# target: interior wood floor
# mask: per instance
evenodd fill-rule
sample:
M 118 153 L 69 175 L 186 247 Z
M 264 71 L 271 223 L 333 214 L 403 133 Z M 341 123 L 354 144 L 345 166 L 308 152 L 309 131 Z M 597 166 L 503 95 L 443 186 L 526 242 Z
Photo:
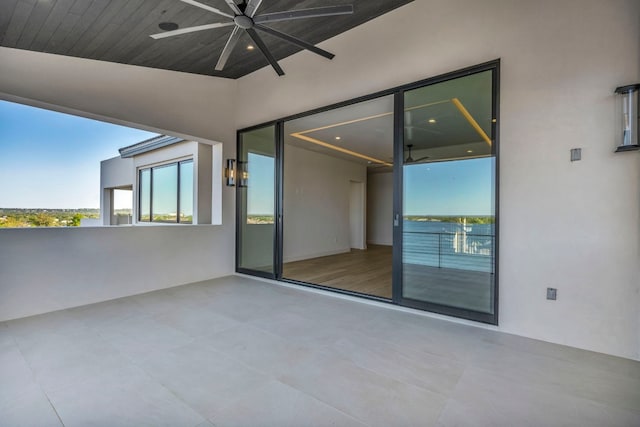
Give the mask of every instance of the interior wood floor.
M 364 250 L 353 249 L 348 253 L 334 255 L 286 263 L 283 264 L 283 277 L 289 279 L 351 291 L 390 299 L 392 295 L 392 246 L 368 245 L 368 249 Z
M 369 245 L 367 250 L 357 250 L 352 248 L 351 252 L 287 263 L 283 264 L 283 277 L 289 279 L 391 299 L 392 295 L 392 246 Z M 421 301 L 425 301 L 487 313 L 493 312 L 493 276 L 489 273 L 474 271 L 433 267 L 411 264 L 404 264 L 403 269 L 404 284 L 403 289 L 403 297 Z

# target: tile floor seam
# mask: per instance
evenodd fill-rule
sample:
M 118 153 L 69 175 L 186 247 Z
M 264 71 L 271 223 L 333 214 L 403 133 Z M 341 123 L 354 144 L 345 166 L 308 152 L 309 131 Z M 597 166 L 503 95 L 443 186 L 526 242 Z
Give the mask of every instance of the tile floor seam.
M 140 366 L 140 362 L 135 360 L 130 359 L 131 363 L 142 370 L 150 379 L 158 383 L 180 401 L 199 415 L 206 421 L 213 424 L 214 423 L 210 419 L 195 408 L 191 406 L 188 402 L 178 395 L 171 389 L 170 385 L 166 384 L 155 375 L 147 370 L 142 366 Z M 259 374 L 265 375 L 267 377 L 271 380 L 279 381 L 277 378 L 269 373 L 263 372 L 254 367 L 249 365 L 238 359 L 234 359 L 231 355 L 222 352 L 216 349 L 212 349 L 210 350 L 221 355 L 226 358 L 242 365 L 246 368 Z M 226 404 L 220 407 L 221 411 L 233 405 L 235 401 Z M 169 351 L 177 350 L 179 349 L 194 344 L 192 343 L 179 347 L 177 347 Z M 201 421 L 196 427 L 202 423 Z
M 174 392 L 171 388 L 162 381 L 157 379 L 147 371 L 141 368 L 149 377 L 152 381 L 159 385 L 164 389 L 171 395 L 195 413 L 199 415 L 203 419 L 199 423 L 195 425 L 196 427 L 204 422 L 204 421 L 211 422 L 205 415 L 195 408 L 180 396 Z
M 452 388 L 444 403 L 440 409 L 437 417 L 435 420 L 434 426 L 438 426 L 442 417 L 447 406 L 450 401 L 454 400 L 452 396 L 453 396 L 457 389 L 461 381 L 469 366 L 466 362 L 461 373 L 457 379 L 455 384 Z
M 40 384 L 39 382 L 38 385 L 40 389 L 44 395 L 59 421 L 62 426 L 63 427 L 65 427 L 65 425 L 55 406 L 48 395 L 44 390 Z
M 28 368 L 31 375 L 33 381 L 37 386 L 38 390 L 43 394 L 51 408 L 56 416 L 62 427 L 66 426 L 65 425 L 57 410 L 51 400 L 49 396 L 44 389 L 43 386 L 37 377 L 33 368 L 33 367 L 24 354 L 23 351 L 13 333 L 9 331 L 11 336 L 15 343 L 16 348 Z
M 309 397 L 322 403 L 343 414 L 351 418 L 368 427 L 371 427 L 371 424 L 360 418 L 355 415 L 350 414 L 334 406 L 330 403 L 319 397 L 300 389 L 293 384 L 289 383 L 284 379 L 276 378 L 277 381 L 300 392 Z
M 355 361 L 350 358 L 342 356 L 337 356 L 351 363 L 355 366 L 359 368 L 389 380 L 411 387 L 415 387 L 427 392 L 437 394 L 449 399 L 449 394 L 442 392 L 433 390 L 416 384 L 407 382 L 399 378 L 393 377 L 388 374 L 374 370 L 363 365 Z M 456 385 L 457 385 L 465 370 L 467 365 L 465 364 L 463 371 L 460 375 L 456 380 Z
M 541 384 L 522 383 L 518 382 L 518 386 L 527 389 L 542 393 L 550 394 L 551 393 L 567 397 L 592 403 L 599 406 L 606 407 L 610 409 L 626 411 L 640 415 L 640 405 L 636 408 L 629 408 L 621 406 L 615 406 L 608 402 L 597 400 L 593 398 L 581 395 L 565 390 L 550 389 Z M 501 376 L 492 370 L 477 366 L 470 366 L 474 369 L 491 376 L 498 375 L 501 380 L 511 382 L 516 382 L 507 376 Z M 465 367 L 466 372 L 467 367 Z
M 437 394 L 447 399 L 449 398 L 449 394 L 443 392 L 432 390 L 416 384 L 410 383 L 398 378 L 389 375 L 382 372 L 379 372 L 364 366 L 358 363 L 350 358 L 342 356 L 338 356 L 359 368 L 389 380 L 397 382 L 406 386 L 418 388 L 429 393 Z M 247 324 L 245 325 L 256 329 L 270 335 L 286 341 L 304 349 L 309 349 L 314 353 L 318 352 L 314 348 L 286 337 L 281 336 L 263 328 L 256 324 Z M 468 362 L 465 362 L 463 372 L 456 380 L 456 386 L 466 369 Z M 330 347 L 322 346 L 321 349 L 326 353 L 330 353 Z M 393 343 L 388 341 L 382 340 L 388 344 L 393 345 Z M 271 373 L 263 372 L 264 373 L 271 376 Z

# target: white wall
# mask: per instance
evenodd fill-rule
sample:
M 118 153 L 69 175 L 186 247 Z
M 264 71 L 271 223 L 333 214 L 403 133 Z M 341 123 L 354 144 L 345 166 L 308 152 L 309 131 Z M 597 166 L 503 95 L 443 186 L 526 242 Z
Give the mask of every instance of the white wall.
M 132 158 L 127 158 L 116 157 L 101 161 L 100 168 L 100 178 L 101 188 L 116 188 L 120 187 L 133 186 L 135 182 L 135 168 Z
M 388 173 L 374 173 L 368 175 L 367 196 L 367 243 L 379 245 L 393 245 L 393 173 Z
M 491 60 L 501 58 L 500 115 L 500 329 L 507 332 L 638 359 L 640 354 L 640 159 L 639 153 L 614 154 L 617 130 L 615 86 L 640 82 L 640 3 L 636 0 L 542 0 L 534 2 L 498 0 L 418 0 L 319 45 L 337 55 L 331 62 L 305 51 L 280 62 L 287 75 L 279 79 L 269 67 L 238 80 L 238 127 L 255 124 Z M 583 161 L 570 163 L 568 151 L 576 146 L 583 149 Z M 545 300 L 545 287 L 558 287 L 558 301 Z
M 366 169 L 364 165 L 304 149 L 287 144 L 285 148 L 284 183 L 284 213 L 283 220 L 284 242 L 284 261 L 287 262 L 346 252 L 350 250 L 350 232 L 349 207 L 351 188 L 350 181 L 366 183 Z
M 100 220 L 95 224 L 87 221 L 81 222 L 82 226 L 100 225 L 110 225 L 113 220 L 111 215 L 112 211 L 113 196 L 112 189 L 120 187 L 134 186 L 135 182 L 135 169 L 132 158 L 127 158 L 115 157 L 113 158 L 101 161 L 100 166 Z
M 218 187 L 214 175 L 214 196 L 222 196 L 222 225 L 192 226 L 115 227 L 66 229 L 0 229 L 0 320 L 35 314 L 230 274 L 234 271 L 234 201 L 234 188 Z M 214 145 L 220 161 L 213 169 L 221 180 L 222 158 L 235 157 L 235 93 L 237 82 L 232 80 L 67 57 L 0 47 L 0 99 L 8 100 L 204 142 L 224 144 L 222 155 Z M 219 212 L 214 212 L 216 220 L 220 218 Z
M 92 303 L 208 279 L 231 273 L 226 232 L 222 226 L 170 226 L 138 227 L 55 228 L 33 229 L 0 229 L 0 321 Z

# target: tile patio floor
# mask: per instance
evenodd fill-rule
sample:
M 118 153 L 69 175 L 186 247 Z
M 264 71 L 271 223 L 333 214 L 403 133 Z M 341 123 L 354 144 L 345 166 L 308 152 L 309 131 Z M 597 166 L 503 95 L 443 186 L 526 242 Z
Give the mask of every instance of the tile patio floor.
M 236 276 L 213 280 L 8 322 L 0 323 L 0 426 L 278 426 L 640 426 L 640 363 L 419 315 Z

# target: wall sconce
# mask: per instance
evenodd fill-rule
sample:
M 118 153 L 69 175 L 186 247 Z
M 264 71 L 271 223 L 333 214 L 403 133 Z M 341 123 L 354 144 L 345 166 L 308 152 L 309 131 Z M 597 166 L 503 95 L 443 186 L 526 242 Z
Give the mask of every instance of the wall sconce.
M 235 186 L 236 173 L 235 164 L 235 160 L 233 159 L 227 159 L 226 161 L 226 165 L 224 173 L 224 176 L 226 180 L 226 185 L 229 186 Z
M 615 89 L 615 93 L 621 95 L 622 102 L 623 136 L 622 145 L 618 146 L 615 152 L 620 152 L 640 150 L 638 135 L 640 116 L 639 118 L 640 100 L 638 94 L 640 87 L 640 83 L 632 85 L 622 86 Z

